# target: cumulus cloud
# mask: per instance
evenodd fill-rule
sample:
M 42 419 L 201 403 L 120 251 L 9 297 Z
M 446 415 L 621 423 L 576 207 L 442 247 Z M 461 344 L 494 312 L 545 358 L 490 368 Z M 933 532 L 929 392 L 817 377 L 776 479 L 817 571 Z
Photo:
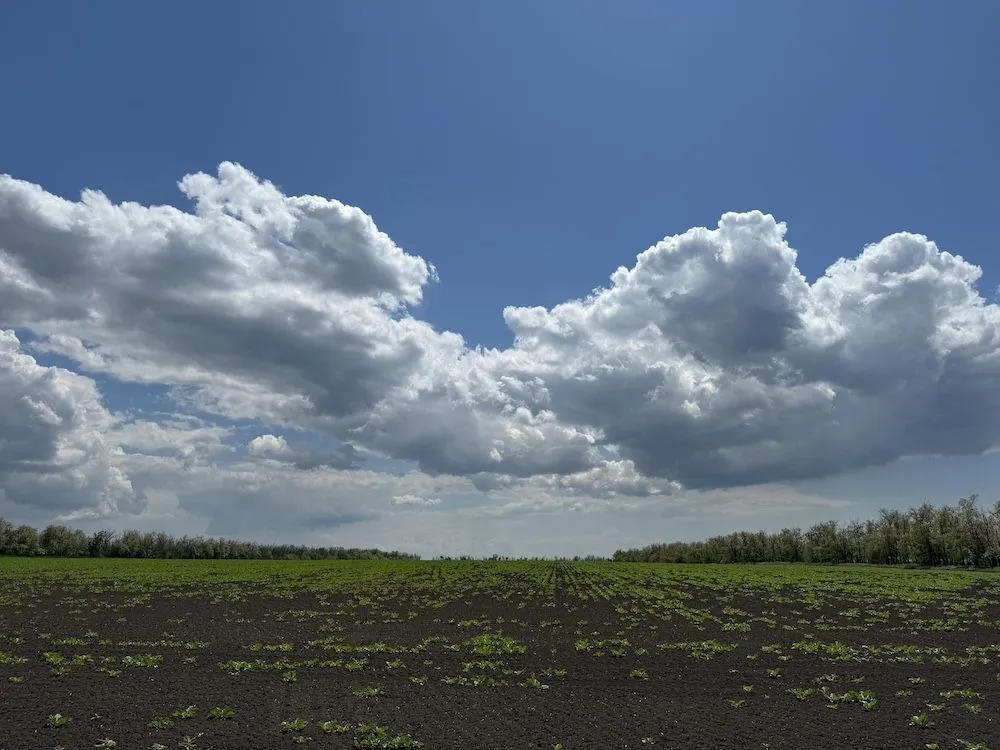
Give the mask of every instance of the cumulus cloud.
M 358 456 L 356 449 L 350 444 L 345 443 L 339 454 L 322 455 L 315 453 L 305 445 L 290 445 L 284 437 L 266 434 L 254 438 L 247 445 L 247 452 L 252 456 L 290 464 L 300 469 L 314 469 L 322 467 L 343 469 L 356 468 Z
M 123 449 L 148 453 L 163 453 L 181 458 L 188 467 L 209 461 L 216 455 L 229 449 L 225 442 L 233 433 L 232 429 L 204 423 L 187 415 L 172 415 L 168 418 L 158 421 L 139 419 L 132 421 L 119 420 L 106 436 Z
M 0 178 L 0 325 L 22 326 L 41 338 L 35 349 L 68 356 L 86 371 L 107 373 L 124 381 L 165 384 L 179 406 L 254 420 L 264 426 L 246 448 L 252 459 L 273 469 L 333 469 L 355 465 L 355 447 L 414 462 L 430 477 L 465 476 L 484 492 L 532 491 L 594 500 L 669 496 L 683 488 L 713 489 L 826 476 L 917 454 L 977 454 L 1000 443 L 1000 311 L 977 293 L 980 269 L 917 234 L 896 233 L 836 263 L 812 284 L 801 273 L 784 224 L 761 212 L 725 213 L 715 228 L 696 228 L 667 237 L 612 274 L 607 287 L 554 307 L 508 307 L 502 314 L 516 341 L 503 350 L 470 349 L 458 334 L 437 331 L 408 312 L 436 276 L 432 264 L 401 249 L 360 210 L 326 198 L 288 196 L 236 164 L 223 163 L 215 176 L 192 174 L 178 183 L 194 209 L 112 203 L 95 191 L 72 202 L 10 177 Z M 346 445 L 342 455 L 320 456 L 275 434 L 284 428 L 323 430 Z M 149 426 L 132 428 L 122 442 L 152 440 Z
M 405 314 L 405 306 L 420 301 L 424 284 L 436 276 L 432 265 L 400 250 L 361 210 L 314 196 L 288 197 L 236 164 L 223 163 L 216 176 L 189 174 L 178 185 L 195 206 L 192 214 L 168 206 L 114 205 L 100 192 L 86 190 L 76 203 L 45 192 L 40 186 L 0 176 L 0 322 L 29 329 L 45 339 L 39 347 L 71 358 L 90 371 L 108 373 L 123 380 L 187 388 L 192 402 L 228 415 L 284 421 L 320 415 L 344 421 L 367 413 L 391 387 L 400 383 L 434 350 L 461 347 L 460 337 L 435 334 L 430 327 Z
M 856 259 L 838 261 L 811 286 L 795 267 L 796 253 L 785 241 L 786 227 L 766 214 L 724 214 L 716 230 L 696 229 L 668 238 L 638 256 L 634 267 L 617 269 L 608 288 L 552 308 L 507 308 L 504 316 L 517 338 L 514 346 L 489 362 L 496 378 L 545 383 L 532 402 L 553 411 L 562 424 L 589 425 L 645 476 L 669 478 L 692 488 L 727 487 L 791 479 L 821 477 L 865 466 L 883 464 L 905 455 L 979 453 L 1000 442 L 1000 394 L 992 385 L 1000 375 L 1000 307 L 985 303 L 975 288 L 981 269 L 937 248 L 927 237 L 900 232 L 864 249 Z
M 43 366 L 23 351 L 19 339 L 12 330 L 0 330 L 0 486 L 6 503 L 45 509 L 53 514 L 87 513 L 105 515 L 141 507 L 141 498 L 135 493 L 127 475 L 115 464 L 112 446 L 104 439 L 114 420 L 102 405 L 96 385 L 93 380 L 61 368 Z

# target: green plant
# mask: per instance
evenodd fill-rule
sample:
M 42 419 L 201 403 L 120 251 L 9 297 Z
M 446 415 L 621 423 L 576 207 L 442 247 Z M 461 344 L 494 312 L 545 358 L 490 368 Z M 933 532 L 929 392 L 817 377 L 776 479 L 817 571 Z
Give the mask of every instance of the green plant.
M 290 720 L 282 721 L 280 725 L 280 731 L 284 733 L 302 731 L 308 727 L 308 721 L 301 718 L 295 718 Z
M 350 732 L 352 728 L 352 725 L 347 723 L 342 723 L 331 720 L 317 722 L 317 725 L 320 730 L 326 733 L 331 733 L 344 734 Z
M 147 727 L 155 729 L 168 729 L 174 727 L 174 720 L 168 717 L 154 717 L 149 721 Z
M 233 709 L 226 707 L 217 707 L 212 708 L 207 714 L 207 718 L 215 720 L 230 719 L 235 716 L 235 712 Z
M 406 734 L 393 734 L 388 727 L 371 724 L 359 724 L 355 730 L 354 747 L 381 750 L 400 750 L 421 747 L 421 743 Z
M 72 722 L 72 717 L 57 713 L 48 716 L 46 722 L 51 727 L 60 727 L 65 726 Z

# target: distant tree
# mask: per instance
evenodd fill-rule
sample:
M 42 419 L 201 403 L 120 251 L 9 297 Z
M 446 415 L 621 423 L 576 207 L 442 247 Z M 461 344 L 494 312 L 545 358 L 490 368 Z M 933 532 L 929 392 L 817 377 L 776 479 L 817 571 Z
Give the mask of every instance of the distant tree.
M 977 494 L 959 500 L 956 506 L 935 507 L 927 503 L 906 512 L 894 509 L 882 509 L 875 520 L 855 521 L 842 526 L 834 521 L 819 522 L 803 533 L 800 529 L 783 529 L 777 533 L 739 531 L 694 542 L 672 542 L 649 545 L 643 548 L 616 551 L 611 559 L 618 561 L 698 563 L 755 562 L 795 562 L 940 565 L 991 567 L 1000 566 L 1000 500 L 988 513 L 979 507 Z
M 39 536 L 36 529 L 27 525 L 22 525 L 13 529 L 8 536 L 7 546 L 8 550 L 7 554 L 18 556 L 34 556 L 43 552 L 39 544 Z

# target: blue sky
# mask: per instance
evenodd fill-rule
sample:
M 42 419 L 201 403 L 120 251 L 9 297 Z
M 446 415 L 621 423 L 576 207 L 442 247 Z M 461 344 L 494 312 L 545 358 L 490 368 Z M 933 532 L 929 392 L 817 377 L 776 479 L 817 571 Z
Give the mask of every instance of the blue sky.
M 407 307 L 413 318 L 461 335 L 468 347 L 511 348 L 515 340 L 503 308 L 547 308 L 581 298 L 662 238 L 717 225 L 722 213 L 759 210 L 788 225 L 784 240 L 797 251 L 796 268 L 812 283 L 840 257 L 852 258 L 896 231 L 918 233 L 983 270 L 975 288 L 989 304 L 1000 281 L 995 251 L 1000 192 L 997 188 L 1000 72 L 994 46 L 1000 8 L 984 0 L 947 7 L 939 3 L 663 2 L 347 3 L 301 2 L 19 3 L 6 13 L 0 44 L 6 116 L 0 120 L 0 172 L 75 202 L 84 188 L 100 190 L 112 201 L 193 209 L 176 184 L 184 176 L 234 161 L 288 196 L 319 195 L 362 209 L 404 252 L 434 265 L 441 281 L 428 280 Z M 339 413 L 292 416 L 273 406 L 261 411 L 212 408 L 178 394 L 182 377 L 149 374 L 166 360 L 118 339 L 118 357 L 146 358 L 141 378 L 120 364 L 96 368 L 74 359 L 65 344 L 33 347 L 69 325 L 0 304 L 0 328 L 11 328 L 40 366 L 65 365 L 94 381 L 108 413 L 170 411 L 238 432 L 219 438 L 230 454 L 205 453 L 205 462 L 241 460 L 252 434 L 282 435 L 318 455 L 357 442 L 373 468 L 410 467 L 433 485 L 440 503 L 395 503 L 409 515 L 398 518 L 367 506 L 379 497 L 357 499 L 367 520 L 308 533 L 391 544 L 395 522 L 424 527 L 408 542 L 416 549 L 439 550 L 452 533 L 472 537 L 447 509 L 514 507 L 526 494 L 508 484 L 493 493 L 443 486 L 441 476 L 466 479 L 473 474 L 388 438 L 355 439 Z M 871 494 L 890 505 L 947 501 L 977 490 L 990 502 L 1000 467 L 977 435 L 956 459 L 913 459 L 857 473 L 859 459 L 812 472 L 776 472 L 767 479 L 834 504 L 797 506 L 803 519 L 870 516 L 877 509 Z M 545 544 L 586 552 L 614 514 L 621 543 L 779 523 L 790 506 L 759 513 L 708 497 L 705 518 L 664 501 L 626 515 L 608 507 L 517 516 Z M 192 498 L 208 491 L 172 485 L 165 467 L 130 470 L 134 492 L 168 500 L 158 516 L 76 513 L 85 522 L 163 525 L 227 531 L 225 504 L 201 511 Z M 543 471 L 519 468 L 504 476 L 571 476 L 569 465 Z M 349 470 L 329 468 L 348 496 L 360 483 Z M 735 494 L 739 485 L 697 478 L 702 491 Z M 22 500 L 0 514 L 45 520 Z M 492 542 L 501 547 L 518 535 L 496 522 Z M 674 475 L 648 461 L 641 474 L 672 482 Z M 928 449 L 929 444 L 895 450 L 878 445 L 892 459 Z M 989 408 L 980 429 L 1000 435 Z M 631 427 L 593 422 L 628 439 Z M 254 536 L 269 529 L 241 523 L 237 530 Z M 21 237 L 0 233 L 0 251 Z M 199 363 L 217 376 L 229 365 Z M 685 522 L 648 522 L 659 513 Z M 94 331 L 78 339 L 101 345 Z

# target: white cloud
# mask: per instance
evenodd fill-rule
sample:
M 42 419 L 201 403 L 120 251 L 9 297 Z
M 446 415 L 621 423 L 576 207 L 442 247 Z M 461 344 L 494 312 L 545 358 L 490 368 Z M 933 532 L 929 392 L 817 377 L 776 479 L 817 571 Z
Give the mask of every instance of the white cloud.
M 232 428 L 201 424 L 197 421 L 183 415 L 174 415 L 162 421 L 139 420 L 129 421 L 119 420 L 106 436 L 108 440 L 124 449 L 147 453 L 165 452 L 181 458 L 188 467 L 206 462 L 216 455 L 231 449 L 223 442 L 233 434 Z
M 103 406 L 95 383 L 90 379 L 61 368 L 40 366 L 34 358 L 22 351 L 19 339 L 12 330 L 0 330 L 0 484 L 5 502 L 15 506 L 42 508 L 53 514 L 83 512 L 104 515 L 141 506 L 141 498 L 135 493 L 127 475 L 115 463 L 113 452 L 104 437 L 112 425 L 112 418 Z
M 270 434 L 265 434 L 253 438 L 247 445 L 248 454 L 258 458 L 287 463 L 302 469 L 313 469 L 321 467 L 339 468 L 344 469 L 357 466 L 358 453 L 350 443 L 344 443 L 339 454 L 319 455 L 304 445 L 291 446 L 284 437 Z
M 325 198 L 287 196 L 238 165 L 223 163 L 216 176 L 190 175 L 179 183 L 194 209 L 112 203 L 94 191 L 72 202 L 10 177 L 0 178 L 0 325 L 22 327 L 39 337 L 32 350 L 66 356 L 84 370 L 125 381 L 166 386 L 179 411 L 205 411 L 255 424 L 240 470 L 214 466 L 234 432 L 218 425 L 108 416 L 90 379 L 68 373 L 47 376 L 62 383 L 30 408 L 20 401 L 6 411 L 31 424 L 28 454 L 62 456 L 46 477 L 69 477 L 69 445 L 92 446 L 90 483 L 126 498 L 129 478 L 163 497 L 175 493 L 180 513 L 203 509 L 220 529 L 239 515 L 246 531 L 256 524 L 327 523 L 378 515 L 386 506 L 424 508 L 421 518 L 445 513 L 435 481 L 490 502 L 498 513 L 672 506 L 685 489 L 707 491 L 828 476 L 921 454 L 978 454 L 1000 444 L 1000 311 L 976 291 L 981 270 L 915 234 L 894 234 L 833 265 L 812 284 L 800 272 L 783 224 L 760 212 L 723 215 L 718 225 L 667 237 L 612 274 L 608 287 L 553 307 L 509 307 L 502 312 L 516 342 L 504 350 L 470 349 L 458 334 L 437 331 L 408 312 L 436 276 L 430 263 L 399 248 L 360 210 Z M 372 453 L 417 464 L 422 474 L 402 480 L 362 469 Z M 342 447 L 327 454 L 281 436 L 321 431 Z M 8 499 L 27 473 L 23 465 L 0 474 Z M 285 513 L 290 491 L 304 498 L 300 512 Z M 168 459 L 187 473 L 154 477 Z M 348 500 L 329 498 L 331 481 Z
M 99 192 L 85 191 L 79 202 L 67 201 L 26 182 L 0 176 L 0 320 L 46 338 L 38 350 L 63 354 L 93 372 L 106 372 L 123 380 L 186 387 L 191 400 L 230 416 L 285 421 L 320 416 L 346 421 L 362 417 L 395 385 L 403 381 L 434 349 L 461 349 L 460 337 L 435 334 L 430 327 L 404 314 L 403 306 L 420 301 L 422 286 L 435 276 L 433 266 L 400 250 L 358 209 L 311 196 L 289 198 L 237 165 L 223 163 L 216 178 L 201 173 L 184 178 L 179 186 L 195 203 L 194 214 L 166 206 L 115 205 Z

